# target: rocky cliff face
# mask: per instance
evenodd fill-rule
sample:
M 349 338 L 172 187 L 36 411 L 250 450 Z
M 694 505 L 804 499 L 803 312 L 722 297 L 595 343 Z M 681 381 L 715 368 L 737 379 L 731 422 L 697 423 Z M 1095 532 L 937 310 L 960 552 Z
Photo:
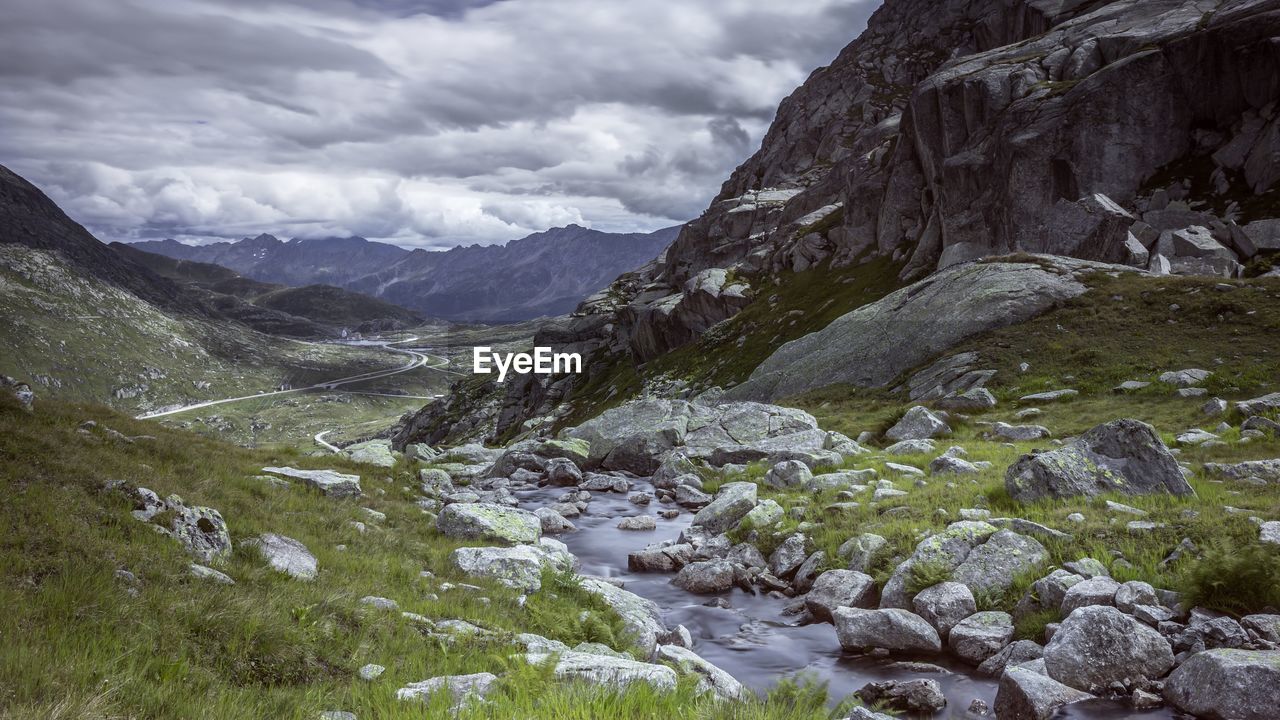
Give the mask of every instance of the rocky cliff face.
M 639 365 L 696 340 L 708 328 L 739 313 L 763 281 L 804 282 L 805 272 L 821 264 L 856 265 L 886 255 L 901 263 L 904 282 L 962 262 L 1023 251 L 1122 263 L 1160 273 L 1239 276 L 1250 262 L 1280 248 L 1280 205 L 1273 190 L 1280 170 L 1280 0 L 945 0 L 887 0 L 858 39 L 783 102 L 760 150 L 732 175 L 706 213 L 686 226 L 664 256 L 581 305 L 562 339 L 603 356 L 627 353 Z M 533 392 L 508 387 L 506 406 L 529 408 L 531 397 L 569 396 L 570 378 Z M 555 409 L 543 401 L 535 413 Z

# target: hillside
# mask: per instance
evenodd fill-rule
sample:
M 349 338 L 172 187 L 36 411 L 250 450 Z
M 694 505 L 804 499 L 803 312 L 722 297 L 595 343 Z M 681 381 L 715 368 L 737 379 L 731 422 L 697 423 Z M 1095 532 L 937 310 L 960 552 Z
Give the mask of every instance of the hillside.
M 349 328 L 353 331 L 397 330 L 422 324 L 425 318 L 409 310 L 374 298 L 327 285 L 312 285 L 296 288 L 280 284 L 262 282 L 243 277 L 231 270 L 215 264 L 174 258 L 141 250 L 135 245 L 112 243 L 111 248 L 164 277 L 214 293 L 233 296 L 265 310 L 278 312 L 297 318 L 305 318 L 326 328 L 316 327 L 309 332 L 311 336 L 335 335 L 337 330 Z M 224 299 L 223 304 L 234 304 Z
M 136 261 L 143 253 L 121 254 L 98 241 L 31 184 L 0 166 L 0 326 L 5 374 L 22 377 L 45 394 L 61 398 L 102 403 L 137 412 L 265 391 L 296 383 L 346 376 L 401 365 L 402 360 L 371 349 L 298 342 L 289 337 L 334 337 L 341 330 L 269 308 L 256 306 L 232 295 L 201 289 Z M 205 282 L 224 282 L 229 277 L 222 268 L 199 268 Z

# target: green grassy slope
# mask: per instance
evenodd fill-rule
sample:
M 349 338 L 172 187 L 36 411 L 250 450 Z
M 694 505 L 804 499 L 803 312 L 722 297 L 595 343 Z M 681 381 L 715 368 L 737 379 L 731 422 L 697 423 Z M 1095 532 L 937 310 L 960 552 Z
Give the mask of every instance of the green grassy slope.
M 521 605 L 514 590 L 457 576 L 445 558 L 459 543 L 438 535 L 416 505 L 412 466 L 372 471 L 329 458 L 322 462 L 292 453 L 249 450 L 124 417 L 100 406 L 70 404 L 37 398 L 35 413 L 25 413 L 7 395 L 0 400 L 0 597 L 0 716 L 21 720 L 87 718 L 314 718 L 323 710 L 341 709 L 381 720 L 446 716 L 442 697 L 428 708 L 395 700 L 396 688 L 439 675 L 488 671 L 504 675 L 492 704 L 462 717 L 814 719 L 827 717 L 822 693 L 784 686 L 769 701 L 733 707 L 696 695 L 690 682 L 665 695 L 638 687 L 623 693 L 557 683 L 518 660 L 512 632 L 534 632 L 572 644 L 594 640 L 625 650 L 629 643 L 617 617 L 567 577 L 547 575 L 543 589 Z M 232 587 L 202 583 L 187 576 L 188 558 L 174 542 L 129 515 L 130 503 L 103 484 L 119 479 L 220 510 L 236 543 L 262 532 L 277 532 L 303 542 L 319 560 L 319 577 L 307 584 L 270 571 L 251 552 L 238 548 L 221 569 L 237 581 Z M 252 477 L 270 463 L 362 473 L 365 499 L 331 500 L 298 486 L 277 489 Z M 433 639 L 399 613 L 360 605 L 367 594 L 395 599 L 403 609 L 435 620 L 463 619 L 496 632 L 491 638 Z M 125 443 L 76 429 L 87 419 L 125 434 L 154 436 Z M 386 674 L 371 682 L 360 680 L 355 671 L 368 662 L 386 666 Z M 118 572 L 125 569 L 141 580 L 135 596 Z M 385 513 L 384 521 L 370 521 L 362 507 Z M 462 580 L 482 587 L 479 591 L 448 587 Z M 351 522 L 368 523 L 362 535 Z
M 42 394 L 69 399 L 107 403 L 126 411 L 143 411 L 171 404 L 185 404 L 270 390 L 284 383 L 296 385 L 402 365 L 403 358 L 372 349 L 309 343 L 266 336 L 235 324 L 168 315 L 124 290 L 72 270 L 49 253 L 14 245 L 0 245 L 0 335 L 5 345 L 0 372 L 28 380 Z

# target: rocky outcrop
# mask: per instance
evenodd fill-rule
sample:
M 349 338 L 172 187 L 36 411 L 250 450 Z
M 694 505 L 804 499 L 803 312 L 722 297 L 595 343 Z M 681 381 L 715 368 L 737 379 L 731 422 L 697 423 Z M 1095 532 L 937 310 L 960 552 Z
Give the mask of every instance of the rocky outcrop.
M 1269 0 L 1232 0 L 1211 7 L 1191 0 L 1074 2 L 1015 0 L 889 0 L 871 17 L 863 34 L 784 101 L 759 151 L 735 171 L 705 213 L 685 226 L 665 254 L 577 308 L 574 320 L 544 338 L 601 357 L 643 363 L 700 337 L 739 308 L 732 286 L 757 286 L 756 278 L 801 282 L 814 266 L 889 259 L 905 281 L 978 259 L 1023 252 L 1069 256 L 1148 269 L 1154 273 L 1238 276 L 1245 261 L 1280 244 L 1273 210 L 1257 197 L 1274 186 L 1280 119 L 1280 49 L 1271 41 L 1280 26 L 1280 13 Z M 829 359 L 847 350 L 839 341 L 826 345 L 828 361 L 800 367 L 805 351 L 824 349 L 815 340 L 793 348 L 769 368 L 770 375 L 793 363 L 796 380 L 758 377 L 739 397 L 772 398 L 799 391 L 833 369 L 839 381 L 879 385 L 949 348 L 955 336 L 944 324 L 974 314 L 967 304 L 910 333 L 920 351 L 896 365 L 891 358 L 871 356 L 855 341 L 843 365 Z M 504 430 L 552 413 L 574 380 L 558 378 L 508 386 Z M 979 301 L 999 305 L 1001 299 L 990 293 Z M 888 322 L 882 338 L 894 338 L 894 323 Z
M 1133 495 L 1165 493 L 1181 496 L 1195 495 L 1176 461 L 1153 428 L 1142 421 L 1122 419 L 1094 427 L 1062 448 L 1023 456 L 1007 470 L 1005 484 L 1010 497 L 1021 502 L 1032 502 L 1045 498 L 1063 498 L 1077 496 L 1092 496 L 1107 492 L 1117 492 Z
M 860 387 L 886 387 L 906 372 L 981 332 L 1026 321 L 1060 303 L 1084 293 L 1086 288 L 1075 276 L 1096 267 L 1085 263 L 1056 259 L 1042 263 L 982 262 L 948 269 L 837 319 L 823 330 L 785 344 L 756 368 L 748 381 L 726 393 L 727 398 L 770 400 L 833 384 L 846 383 Z

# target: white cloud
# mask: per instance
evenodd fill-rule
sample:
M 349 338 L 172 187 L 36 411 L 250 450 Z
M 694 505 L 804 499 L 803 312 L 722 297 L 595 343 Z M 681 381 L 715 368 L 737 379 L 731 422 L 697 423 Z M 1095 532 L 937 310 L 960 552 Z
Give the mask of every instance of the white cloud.
M 653 229 L 697 215 L 732 169 L 757 146 L 779 101 L 858 33 L 875 2 L 804 0 L 768 5 L 750 0 L 375 0 L 310 2 L 227 0 L 123 0 L 108 7 L 97 0 L 15 0 L 7 4 L 0 39 L 6 58 L 0 70 L 0 160 L 46 189 L 69 213 L 106 239 L 153 237 L 232 237 L 266 231 L 285 236 L 350 233 L 416 247 L 498 242 L 571 222 L 622 232 Z

